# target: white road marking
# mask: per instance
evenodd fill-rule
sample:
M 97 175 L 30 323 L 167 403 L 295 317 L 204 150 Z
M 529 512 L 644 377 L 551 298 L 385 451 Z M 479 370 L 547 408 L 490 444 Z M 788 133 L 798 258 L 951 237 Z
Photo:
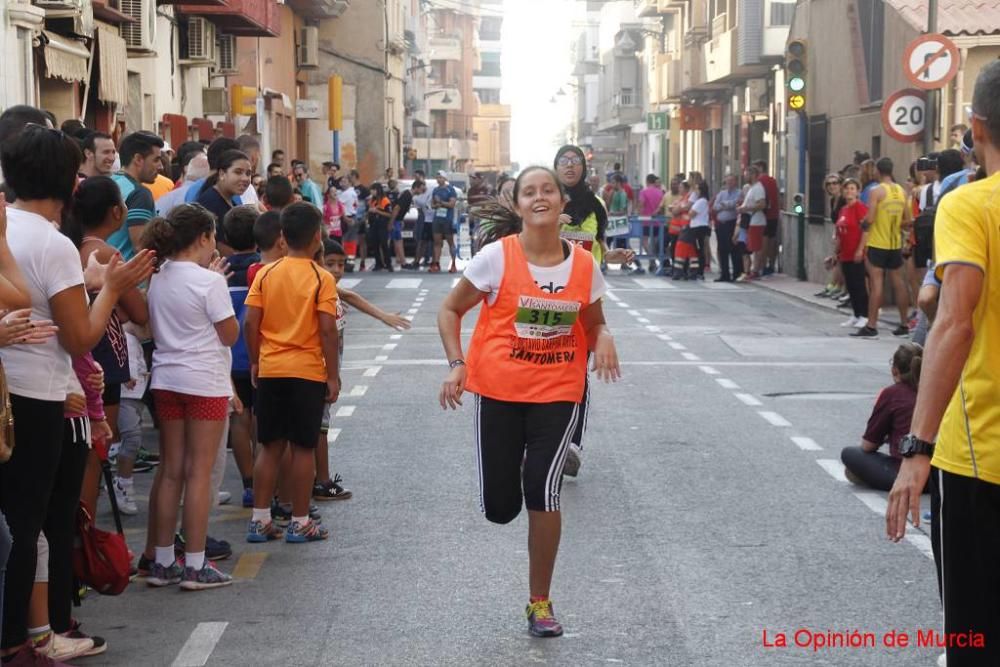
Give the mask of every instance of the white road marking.
M 393 350 L 397 347 L 397 343 L 389 343 L 384 345 L 383 345 L 381 349 L 389 351 Z
M 717 375 L 721 373 L 718 370 L 710 366 L 699 366 L 699 369 L 706 374 L 711 375 Z
M 933 552 L 931 540 L 927 535 L 916 531 L 908 531 L 905 536 L 906 540 L 908 541 L 916 547 L 927 557 L 933 561 Z
M 390 340 L 399 340 L 403 337 L 402 336 L 401 334 L 392 334 L 394 335 L 390 335 Z
M 626 309 L 631 307 L 627 303 L 620 301 L 618 301 L 617 304 L 619 307 L 626 308 Z
M 811 438 L 799 436 L 792 436 L 791 439 L 800 449 L 807 451 L 821 451 L 822 447 Z
M 780 427 L 788 427 L 792 425 L 789 421 L 779 414 L 772 411 L 758 411 L 758 414 L 772 425 Z
M 380 366 L 373 366 L 368 368 L 363 372 L 363 376 L 368 377 L 373 377 L 377 376 L 382 367 Z
M 376 355 L 374 359 L 375 362 L 383 362 L 388 360 L 388 356 L 386 355 Z
M 658 338 L 663 341 L 671 341 L 672 337 L 670 335 L 666 334 L 660 334 L 659 333 Z
M 734 396 L 739 400 L 745 404 L 749 406 L 758 406 L 762 405 L 762 402 L 754 396 L 750 394 L 744 393 L 735 393 Z
M 632 309 L 627 311 L 629 315 L 633 316 L 634 317 L 640 317 L 640 312 L 637 310 Z
M 722 387 L 726 389 L 735 390 L 740 388 L 738 384 L 731 380 L 726 378 L 716 378 L 716 382 Z
M 646 289 L 673 289 L 677 288 L 673 284 L 667 283 L 664 279 L 652 278 L 632 278 L 633 282 Z
M 676 342 L 670 342 L 669 345 L 672 349 L 680 351 L 681 350 L 686 350 L 686 348 L 683 344 Z
M 352 387 L 351 392 L 347 395 L 351 397 L 357 397 L 364 396 L 368 390 L 368 386 L 364 385 L 356 385 Z
M 860 491 L 853 494 L 877 515 L 885 516 L 887 508 L 887 501 L 884 497 L 877 493 L 872 491 Z
M 418 309 L 416 308 L 412 308 L 407 311 L 408 316 L 409 315 L 415 315 L 418 311 Z
M 345 278 L 337 282 L 337 286 L 342 287 L 347 289 L 351 289 L 355 287 L 363 281 L 359 278 Z
M 642 324 L 649 324 L 650 320 L 644 317 L 638 317 L 636 321 Z
M 647 324 L 646 329 L 652 333 L 660 333 L 662 330 L 659 326 L 655 325 L 648 325 Z
M 839 460 L 831 459 L 817 459 L 816 463 L 822 467 L 827 473 L 837 481 L 847 483 L 848 481 L 844 473 L 844 466 Z
M 692 361 L 699 361 L 700 357 L 694 353 L 688 352 L 682 352 L 682 356 L 685 360 Z
M 337 428 L 333 428 L 328 431 L 327 435 L 327 439 L 328 443 L 334 443 L 339 437 L 343 429 Z
M 408 315 L 410 314 L 403 316 L 404 318 L 411 322 L 413 321 L 414 317 L 414 315 Z
M 393 289 L 418 289 L 423 280 L 419 278 L 396 278 L 391 280 L 386 284 L 386 288 Z
M 620 297 L 616 296 L 613 292 L 607 290 L 606 295 L 610 300 L 615 301 L 615 302 L 620 301 Z
M 228 622 L 202 622 L 196 626 L 173 662 L 171 667 L 203 667 L 207 662 L 228 625 Z
M 338 408 L 335 417 L 349 417 L 353 415 L 356 408 L 356 406 L 342 406 Z

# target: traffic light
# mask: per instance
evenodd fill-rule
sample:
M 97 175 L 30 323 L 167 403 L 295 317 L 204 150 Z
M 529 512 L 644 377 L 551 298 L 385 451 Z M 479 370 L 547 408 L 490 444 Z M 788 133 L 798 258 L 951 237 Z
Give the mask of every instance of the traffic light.
M 796 111 L 804 111 L 806 106 L 807 54 L 807 40 L 795 38 L 789 41 L 786 47 L 785 60 L 786 85 L 788 89 L 787 104 L 789 110 Z
M 796 215 L 800 215 L 804 214 L 804 195 L 801 193 L 796 193 L 793 198 L 793 211 Z
M 233 84 L 230 88 L 231 114 L 234 116 L 241 115 L 254 115 L 256 112 L 256 105 L 257 89 L 253 87 Z
M 330 131 L 339 131 L 343 129 L 343 81 L 340 75 L 334 74 L 329 77 L 328 82 L 328 127 Z

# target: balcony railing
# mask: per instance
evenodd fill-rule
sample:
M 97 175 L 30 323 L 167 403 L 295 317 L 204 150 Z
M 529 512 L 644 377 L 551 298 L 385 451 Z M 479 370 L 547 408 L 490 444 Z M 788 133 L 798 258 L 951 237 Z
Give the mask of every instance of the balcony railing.
M 313 19 L 317 20 L 337 18 L 343 14 L 350 6 L 350 0 L 286 0 L 286 4 L 297 14 L 307 19 Z
M 224 0 L 224 4 L 217 6 L 208 6 L 185 3 L 177 5 L 177 9 L 183 14 L 201 16 L 209 19 L 223 32 L 240 36 L 275 37 L 281 33 L 280 7 L 275 0 Z

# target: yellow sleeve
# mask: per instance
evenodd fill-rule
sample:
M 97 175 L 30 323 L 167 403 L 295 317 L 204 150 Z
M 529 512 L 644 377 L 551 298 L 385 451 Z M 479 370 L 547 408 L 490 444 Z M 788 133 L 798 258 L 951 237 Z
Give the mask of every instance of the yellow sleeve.
M 940 281 L 946 264 L 964 264 L 977 267 L 985 272 L 988 252 L 988 220 L 984 212 L 985 208 L 977 191 L 971 188 L 951 195 L 943 199 L 937 209 L 934 227 L 934 242 L 936 262 L 935 270 L 936 276 Z

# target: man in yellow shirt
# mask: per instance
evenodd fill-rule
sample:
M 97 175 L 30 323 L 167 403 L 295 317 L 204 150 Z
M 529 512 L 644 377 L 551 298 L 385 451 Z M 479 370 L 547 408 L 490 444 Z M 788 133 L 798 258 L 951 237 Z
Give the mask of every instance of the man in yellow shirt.
M 893 164 L 890 158 L 880 158 L 875 165 L 880 178 L 880 185 L 873 189 L 870 196 L 868 212 L 862 224 L 863 232 L 861 246 L 867 248 L 867 266 L 870 279 L 870 295 L 867 325 L 849 335 L 860 338 L 878 338 L 878 314 L 882 305 L 885 278 L 888 273 L 900 316 L 900 325 L 892 332 L 896 336 L 906 336 L 910 333 L 907 325 L 909 301 L 901 270 L 903 265 L 902 248 L 902 233 L 911 223 L 910 209 L 906 205 L 907 200 L 903 188 L 893 179 Z
M 910 432 L 899 446 L 904 460 L 889 498 L 886 518 L 888 537 L 896 542 L 905 535 L 907 510 L 915 526 L 919 524 L 919 493 L 930 476 L 932 495 L 932 537 L 944 609 L 944 631 L 950 637 L 966 639 L 947 649 L 947 665 L 1000 665 L 1000 351 L 996 348 L 1000 337 L 1000 61 L 994 61 L 982 68 L 974 86 L 972 128 L 978 163 L 986 169 L 987 177 L 959 188 L 940 200 L 935 225 L 936 271 L 942 282 L 939 308 L 923 359 L 922 377 Z

